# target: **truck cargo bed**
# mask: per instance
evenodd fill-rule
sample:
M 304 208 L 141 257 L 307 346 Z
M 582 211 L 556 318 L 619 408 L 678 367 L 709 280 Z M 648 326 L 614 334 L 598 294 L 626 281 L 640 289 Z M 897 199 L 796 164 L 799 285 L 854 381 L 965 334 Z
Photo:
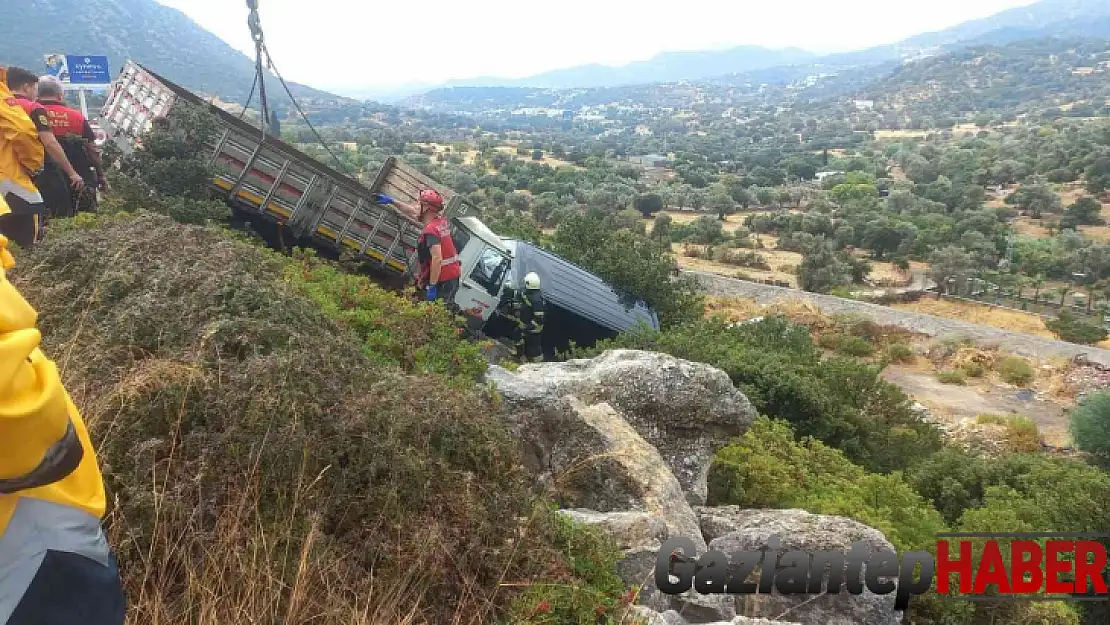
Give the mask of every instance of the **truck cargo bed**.
M 128 61 L 116 80 L 101 117 L 110 137 L 127 153 L 141 143 L 141 137 L 152 128 L 155 119 L 167 117 L 179 101 L 205 107 L 217 118 L 219 129 L 207 146 L 215 173 L 213 187 L 243 213 L 261 216 L 285 229 L 297 239 L 311 240 L 336 252 L 350 251 L 376 261 L 380 269 L 397 274 L 407 274 L 421 227 L 415 219 L 395 209 L 374 203 L 374 194 L 380 192 L 414 205 L 421 190 L 434 187 L 448 202 L 448 210 L 459 210 L 463 197 L 392 156 L 383 165 L 369 188 L 343 173 L 303 153 L 277 138 L 217 107 L 133 61 Z

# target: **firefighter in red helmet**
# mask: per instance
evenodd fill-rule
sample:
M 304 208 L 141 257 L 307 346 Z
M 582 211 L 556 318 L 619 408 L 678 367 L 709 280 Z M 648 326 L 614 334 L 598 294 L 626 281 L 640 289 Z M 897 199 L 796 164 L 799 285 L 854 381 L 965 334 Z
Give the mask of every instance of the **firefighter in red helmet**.
M 388 196 L 378 194 L 377 200 L 384 204 L 392 204 L 417 218 L 424 227 L 418 239 L 417 249 L 419 264 L 419 274 L 417 278 L 417 285 L 424 290 L 428 301 L 442 300 L 450 304 L 454 302 L 454 298 L 458 290 L 461 273 L 461 264 L 451 233 L 450 223 L 444 214 L 444 200 L 440 193 L 432 189 L 420 191 L 418 208 L 396 200 Z

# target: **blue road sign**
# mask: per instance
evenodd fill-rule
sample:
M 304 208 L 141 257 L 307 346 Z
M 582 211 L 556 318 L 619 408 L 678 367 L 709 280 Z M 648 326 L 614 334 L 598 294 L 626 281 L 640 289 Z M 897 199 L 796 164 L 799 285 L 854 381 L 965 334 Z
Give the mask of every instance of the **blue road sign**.
M 66 63 L 69 74 L 69 83 L 74 85 L 91 84 L 103 85 L 111 83 L 110 67 L 107 56 L 96 56 L 66 55 Z

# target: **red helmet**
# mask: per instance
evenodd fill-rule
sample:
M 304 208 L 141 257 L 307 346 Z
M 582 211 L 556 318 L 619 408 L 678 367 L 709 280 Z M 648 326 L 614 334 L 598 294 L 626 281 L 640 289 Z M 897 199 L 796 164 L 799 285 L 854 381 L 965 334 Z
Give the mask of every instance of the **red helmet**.
M 442 210 L 444 203 L 442 196 L 436 191 L 432 189 L 428 189 L 421 191 L 419 198 L 421 203 L 429 205 L 437 211 Z

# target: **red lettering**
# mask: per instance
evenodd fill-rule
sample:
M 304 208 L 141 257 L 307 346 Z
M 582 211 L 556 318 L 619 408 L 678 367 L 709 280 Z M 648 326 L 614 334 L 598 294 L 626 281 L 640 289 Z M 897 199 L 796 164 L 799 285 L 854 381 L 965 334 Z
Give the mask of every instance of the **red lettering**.
M 974 594 L 983 594 L 987 584 L 996 585 L 1000 594 L 1009 594 L 1011 590 L 1006 568 L 996 540 L 990 540 L 986 542 L 974 583 Z
M 1017 594 L 1033 594 L 1040 590 L 1043 582 L 1043 575 L 1041 569 L 1042 552 L 1039 544 L 1033 541 L 1015 540 L 1011 544 L 1012 591 Z M 1025 574 L 1029 574 L 1031 579 L 1026 581 Z M 1029 560 L 1024 559 L 1026 555 L 1032 556 Z
M 1075 593 L 1085 593 L 1089 587 L 1088 578 L 1096 594 L 1104 594 L 1108 593 L 1106 581 L 1103 576 L 1107 561 L 1107 553 L 1104 545 L 1095 541 L 1077 541 L 1075 545 Z M 1088 563 L 1088 555 L 1093 555 L 1093 562 Z
M 960 593 L 967 594 L 971 592 L 972 582 L 971 543 L 967 541 L 959 541 L 960 559 L 955 561 L 949 560 L 949 544 L 947 540 L 937 540 L 937 593 L 942 594 L 948 594 L 949 575 L 955 572 L 959 577 Z
M 1045 593 L 1050 594 L 1059 594 L 1072 593 L 1075 584 L 1058 580 L 1058 574 L 1071 571 L 1071 562 L 1058 559 L 1060 555 L 1074 550 L 1074 543 L 1070 541 L 1047 541 L 1046 545 L 1045 582 Z

